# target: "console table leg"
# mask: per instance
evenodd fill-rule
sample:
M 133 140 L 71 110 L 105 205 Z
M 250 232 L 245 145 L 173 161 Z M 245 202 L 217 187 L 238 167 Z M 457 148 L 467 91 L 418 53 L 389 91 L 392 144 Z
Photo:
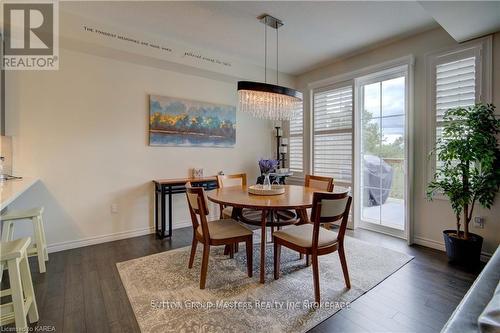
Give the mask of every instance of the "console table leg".
M 154 215 L 155 231 L 156 235 L 158 235 L 159 229 L 159 216 L 158 212 L 159 206 L 158 207 L 159 202 L 158 198 L 159 194 L 158 186 L 155 182 L 154 187 L 154 195 L 155 199 L 154 204 Z
M 160 201 L 161 213 L 161 217 L 160 221 L 161 225 L 161 229 L 159 233 L 159 237 L 162 238 L 166 237 L 165 236 L 165 210 L 166 212 L 165 203 L 165 186 L 161 185 L 161 193 L 160 197 L 161 203 Z
M 168 194 L 169 198 L 169 231 L 167 237 L 171 237 L 172 235 L 172 221 L 173 217 L 172 206 L 172 188 L 173 187 L 169 186 Z

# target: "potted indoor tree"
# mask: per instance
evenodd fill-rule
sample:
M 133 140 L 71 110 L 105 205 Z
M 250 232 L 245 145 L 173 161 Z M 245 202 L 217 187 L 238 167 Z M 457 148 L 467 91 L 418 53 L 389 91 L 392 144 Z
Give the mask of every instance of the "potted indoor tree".
M 450 261 L 472 267 L 479 263 L 483 238 L 470 232 L 469 225 L 473 217 L 474 207 L 477 203 L 488 209 L 493 205 L 496 195 L 500 187 L 500 152 L 496 136 L 500 131 L 500 120 L 495 118 L 495 107 L 491 104 L 477 104 L 473 106 L 453 108 L 446 111 L 443 118 L 444 122 L 442 137 L 437 140 L 436 146 L 431 154 L 435 155 L 440 165 L 435 172 L 433 180 L 428 186 L 427 193 L 428 198 L 432 199 L 436 194 L 442 194 L 449 198 L 451 206 L 456 218 L 456 230 L 445 230 L 443 233 L 447 255 Z

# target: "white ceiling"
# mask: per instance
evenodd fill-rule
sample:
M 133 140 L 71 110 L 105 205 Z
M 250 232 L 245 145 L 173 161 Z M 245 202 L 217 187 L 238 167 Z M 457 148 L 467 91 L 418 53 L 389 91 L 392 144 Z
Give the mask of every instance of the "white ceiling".
M 500 1 L 466 1 L 454 2 L 451 10 L 449 1 L 420 1 L 421 6 L 432 15 L 432 16 L 456 41 L 461 42 L 486 35 L 500 30 Z
M 279 29 L 279 67 L 282 72 L 296 75 L 330 62 L 336 58 L 355 52 L 384 41 L 413 34 L 437 26 L 432 17 L 416 2 L 261 2 L 122 2 L 61 2 L 61 9 L 85 17 L 105 22 L 112 25 L 132 28 L 202 48 L 215 50 L 253 63 L 263 65 L 264 57 L 264 26 L 255 18 L 263 13 L 268 13 L 284 21 L 285 25 Z M 275 32 L 270 29 L 268 33 L 270 67 L 275 67 Z

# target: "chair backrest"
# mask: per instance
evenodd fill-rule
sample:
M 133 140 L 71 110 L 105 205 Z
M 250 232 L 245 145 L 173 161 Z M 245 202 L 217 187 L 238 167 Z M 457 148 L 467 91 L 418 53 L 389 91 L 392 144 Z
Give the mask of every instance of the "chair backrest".
M 185 184 L 186 190 L 186 194 L 193 227 L 195 233 L 201 223 L 201 228 L 203 237 L 208 241 L 210 237 L 208 229 L 208 223 L 206 217 L 209 213 L 208 208 L 208 203 L 205 192 L 203 187 L 193 187 L 191 183 L 189 182 Z
M 341 220 L 340 228 L 338 234 L 338 241 L 342 242 L 344 237 L 347 225 L 349 213 L 352 201 L 352 198 L 349 194 L 349 192 L 339 193 L 335 193 L 315 192 L 313 195 L 313 206 L 311 216 L 313 224 L 314 222 L 313 241 L 313 247 L 317 246 L 318 242 L 320 223 L 329 223 Z
M 217 175 L 217 180 L 218 186 L 219 188 L 226 187 L 237 186 L 241 186 L 245 187 L 247 184 L 247 178 L 245 173 L 240 173 L 242 174 L 224 175 Z
M 334 186 L 333 182 L 333 178 L 329 177 L 318 176 L 312 175 L 306 175 L 305 178 L 305 186 L 307 187 L 311 187 L 320 191 L 331 192 L 333 191 Z

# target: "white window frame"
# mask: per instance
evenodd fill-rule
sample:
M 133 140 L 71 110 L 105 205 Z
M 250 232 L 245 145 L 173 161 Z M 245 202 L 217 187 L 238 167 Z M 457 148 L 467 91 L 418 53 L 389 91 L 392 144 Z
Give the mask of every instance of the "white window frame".
M 357 192 L 354 197 L 355 215 L 355 222 L 357 226 L 378 232 L 405 239 L 411 244 L 412 210 L 412 196 L 413 174 L 412 168 L 413 162 L 413 146 L 411 138 L 412 124 L 413 114 L 412 110 L 413 100 L 413 61 L 409 61 L 408 63 L 379 71 L 355 79 L 355 84 L 356 102 L 355 106 L 357 116 L 361 113 L 360 108 L 364 105 L 361 100 L 362 96 L 360 92 L 362 86 L 368 84 L 391 79 L 397 77 L 404 76 L 405 78 L 405 144 L 405 162 L 404 169 L 405 179 L 404 200 L 405 204 L 404 219 L 404 230 L 398 230 L 390 227 L 364 222 L 361 220 L 362 210 L 361 197 L 359 189 L 362 182 L 362 171 L 357 162 L 355 166 L 355 180 Z M 361 117 L 357 117 L 357 121 L 355 125 L 355 139 L 356 137 L 355 151 L 356 161 L 361 155 Z
M 425 58 L 425 62 L 426 72 L 425 81 L 427 88 L 426 96 L 427 104 L 427 118 L 426 149 L 428 158 L 424 160 L 424 169 L 426 173 L 426 184 L 423 195 L 426 196 L 426 192 L 427 184 L 433 180 L 433 176 L 436 170 L 436 155 L 429 156 L 435 146 L 437 125 L 436 116 L 436 66 L 440 64 L 446 63 L 467 58 L 474 56 L 476 61 L 476 102 L 491 103 L 492 79 L 492 37 L 489 36 L 462 44 L 457 47 L 427 54 Z M 447 196 L 438 193 L 434 198 L 442 200 L 448 200 Z

